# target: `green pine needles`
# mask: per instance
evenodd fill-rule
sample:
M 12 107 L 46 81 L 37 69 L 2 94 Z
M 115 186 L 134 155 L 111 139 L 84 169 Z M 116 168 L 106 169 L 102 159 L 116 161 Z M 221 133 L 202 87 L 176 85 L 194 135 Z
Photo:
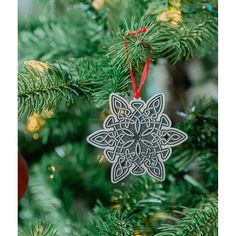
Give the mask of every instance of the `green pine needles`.
M 53 16 L 48 16 L 48 11 L 45 11 L 46 16 L 42 16 L 48 20 L 42 24 L 42 22 L 38 22 L 38 26 L 35 27 L 31 30 L 26 30 L 20 31 L 19 36 L 19 43 L 20 65 L 26 60 L 34 59 L 46 61 L 54 61 L 59 59 L 76 58 L 80 57 L 84 55 L 91 55 L 98 45 L 99 34 L 101 29 L 100 27 L 97 27 L 96 22 L 92 20 L 92 17 L 87 15 L 81 8 L 76 7 L 65 13 L 63 17 L 54 17 L 54 20 L 49 18 Z M 59 5 L 58 4 L 55 0 L 55 5 Z M 79 22 L 77 18 L 79 14 Z M 88 27 L 83 27 L 86 25 Z
M 124 37 L 127 38 L 129 46 L 129 58 L 131 62 L 136 63 L 136 69 L 138 63 L 145 63 L 148 53 L 151 52 L 151 57 L 153 61 L 157 60 L 159 58 L 167 58 L 172 64 L 182 59 L 186 60 L 195 56 L 205 54 L 216 47 L 217 27 L 217 18 L 208 16 L 202 13 L 199 13 L 192 16 L 191 19 L 185 18 L 183 20 L 178 26 L 173 26 L 168 23 L 154 23 L 146 20 L 139 23 L 133 21 L 130 27 L 126 26 L 126 30 L 116 32 L 114 37 L 110 41 L 108 45 L 107 55 L 110 59 L 110 65 L 118 67 L 120 66 L 124 66 L 126 62 L 125 58 L 124 41 Z M 136 30 L 147 27 L 147 31 L 141 34 L 137 34 L 136 38 L 131 35 L 125 36 L 127 32 Z
M 27 115 L 47 109 L 52 109 L 57 108 L 59 101 L 69 101 L 73 100 L 73 93 L 76 89 L 71 81 L 77 80 L 79 84 L 82 78 L 84 85 L 80 84 L 80 88 L 82 92 L 81 96 L 86 95 L 87 98 L 91 98 L 97 107 L 101 107 L 107 104 L 109 97 L 109 93 L 114 92 L 121 93 L 125 90 L 129 90 L 127 78 L 129 75 L 125 58 L 124 37 L 127 37 L 129 48 L 129 58 L 134 68 L 141 68 L 145 62 L 148 54 L 151 52 L 151 59 L 154 63 L 159 58 L 166 58 L 172 63 L 207 54 L 216 47 L 217 39 L 217 17 L 210 14 L 206 11 L 199 11 L 193 14 L 183 14 L 183 19 L 179 24 L 174 26 L 167 22 L 157 22 L 151 17 L 131 19 L 129 24 L 113 30 L 113 34 L 107 34 L 103 35 L 98 31 L 102 31 L 102 22 L 98 21 L 99 27 L 96 27 L 96 16 L 89 15 L 81 10 L 81 5 L 78 10 L 84 12 L 80 15 L 82 21 L 78 24 L 75 20 L 75 10 L 67 11 L 63 19 L 58 19 L 50 20 L 43 25 L 31 31 L 23 31 L 19 37 L 20 58 L 28 59 L 47 60 L 59 60 L 61 64 L 65 64 L 67 68 L 67 74 L 59 67 L 55 73 L 55 68 L 50 67 L 50 73 L 44 72 L 43 81 L 40 86 L 37 80 L 29 79 L 38 76 L 33 68 L 28 67 L 26 73 L 19 74 L 19 115 L 24 113 Z M 126 33 L 143 27 L 147 27 L 147 32 L 142 34 L 138 34 L 136 38 Z M 78 67 L 81 62 L 81 57 L 86 55 L 83 65 Z M 94 53 L 94 59 L 86 57 Z M 72 58 L 73 63 L 69 63 L 68 58 Z M 84 24 L 88 25 L 87 31 L 84 28 Z M 86 82 L 82 77 L 86 75 Z M 76 71 L 74 63 L 77 64 Z M 96 57 L 96 63 L 93 62 Z M 79 79 L 77 75 L 81 75 Z M 98 51 L 98 48 L 103 49 Z M 95 89 L 99 86 L 98 90 Z
M 44 110 L 49 110 L 55 108 L 58 104 L 62 102 L 69 103 L 73 102 L 74 96 L 77 94 L 75 89 L 76 87 L 75 83 L 71 77 L 60 67 L 59 70 L 57 67 L 45 64 L 43 66 L 39 63 L 37 63 L 39 68 L 37 70 L 37 66 L 25 66 L 26 72 L 19 74 L 18 89 L 18 98 L 19 104 L 18 108 L 19 112 L 19 115 L 30 115 L 35 112 L 40 113 Z
M 203 204 L 198 208 L 189 209 L 184 209 L 180 214 L 183 218 L 177 221 L 175 225 L 166 224 L 159 228 L 160 232 L 155 235 L 157 236 L 187 236 L 191 235 L 196 236 L 203 236 L 207 235 L 212 236 L 217 236 L 218 234 L 218 213 L 217 204 L 216 200 L 213 199 L 211 202 Z
M 68 106 L 75 101 L 77 97 L 87 98 L 93 102 L 98 107 L 104 107 L 108 102 L 110 93 L 115 92 L 125 94 L 127 92 L 130 81 L 127 75 L 122 72 L 121 70 L 113 71 L 108 67 L 104 67 L 99 60 L 90 60 L 86 58 L 82 58 L 77 60 L 69 60 L 61 64 L 50 64 L 37 61 L 33 61 L 26 62 L 25 72 L 19 73 L 18 86 L 18 102 L 19 104 L 18 109 L 20 117 L 25 115 L 28 116 L 34 113 L 40 113 L 45 110 L 53 110 L 61 104 Z
M 152 66 L 164 60 L 166 64 L 162 66 L 168 71 L 170 64 L 180 64 L 191 59 L 204 57 L 204 65 L 207 69 L 208 82 L 215 85 L 217 76 L 215 70 L 216 61 L 210 53 L 217 48 L 217 1 L 213 0 L 186 0 L 178 1 L 166 0 L 158 1 L 154 0 L 84 1 L 77 0 L 63 1 L 42 1 L 34 0 L 33 11 L 28 17 L 21 18 L 19 28 L 19 68 L 18 85 L 19 141 L 20 152 L 28 163 L 30 174 L 28 190 L 19 204 L 19 236 L 174 236 L 217 236 L 218 225 L 217 196 L 218 176 L 217 167 L 218 105 L 215 100 L 202 99 L 195 102 L 185 111 L 170 114 L 182 123 L 176 124 L 174 119 L 173 125 L 187 133 L 189 138 L 181 145 L 174 148 L 171 156 L 166 163 L 166 178 L 164 182 L 158 182 L 147 175 L 126 178 L 124 183 L 114 185 L 109 182 L 110 166 L 103 154 L 86 143 L 86 137 L 93 130 L 97 130 L 109 113 L 108 106 L 109 95 L 114 92 L 127 98 L 131 96 L 131 81 L 126 59 L 124 37 L 127 38 L 131 65 L 138 84 L 148 55 L 151 51 Z M 181 74 L 167 82 L 174 91 L 169 97 L 188 99 L 187 90 L 190 85 L 187 76 Z M 26 118 L 35 113 L 39 114 L 47 110 L 53 115 L 41 119 L 41 123 L 34 124 L 37 129 L 27 129 L 30 119 Z M 147 31 L 134 37 L 130 32 L 145 27 Z M 201 87 L 206 80 L 199 78 L 200 83 L 191 87 Z M 172 111 L 171 104 L 166 107 L 166 112 Z M 153 82 L 156 91 L 161 88 Z M 173 25 L 173 18 L 177 15 L 177 20 Z M 166 12 L 164 19 L 159 16 Z
M 105 177 L 109 175 L 110 167 L 100 154 L 96 160 L 96 154 L 90 151 L 86 143 L 68 143 L 67 134 L 63 133 L 64 140 L 61 146 L 56 145 L 54 149 L 44 155 L 40 161 L 31 167 L 31 175 L 27 199 L 30 199 L 30 205 L 22 210 L 20 214 L 24 227 L 28 225 L 27 216 L 31 215 L 32 219 L 46 219 L 42 223 L 46 228 L 46 223 L 51 223 L 57 231 L 57 236 L 73 235 L 78 236 L 89 235 L 108 236 L 112 235 L 116 236 L 146 235 L 168 236 L 181 235 L 196 235 L 217 236 L 217 169 L 209 167 L 217 165 L 217 159 L 215 142 L 217 128 L 214 122 L 201 122 L 206 119 L 213 121 L 216 115 L 217 103 L 213 101 L 196 103 L 185 115 L 186 119 L 181 125 L 181 129 L 189 133 L 191 127 L 193 134 L 202 129 L 202 137 L 198 137 L 198 142 L 188 142 L 184 148 L 178 146 L 178 151 L 174 152 L 168 162 L 166 169 L 168 173 L 167 178 L 164 183 L 159 183 L 147 175 L 129 178 L 128 182 L 111 187 L 110 180 Z M 83 208 L 78 209 L 72 198 L 77 194 L 84 195 L 86 199 L 93 199 L 94 195 L 100 196 L 101 201 L 93 202 L 93 212 L 83 212 Z M 179 170 L 180 166 L 175 164 L 180 162 L 178 159 L 183 149 L 188 150 L 188 156 L 193 157 L 190 164 L 187 159 L 182 163 L 181 171 Z M 191 166 L 204 166 L 204 170 L 199 177 L 195 177 Z M 200 150 L 199 155 L 194 155 L 196 149 Z
M 22 236 L 57 236 L 57 232 L 53 227 L 52 225 L 46 226 L 39 224 L 31 226 L 29 226 L 24 228 L 20 230 L 19 235 Z

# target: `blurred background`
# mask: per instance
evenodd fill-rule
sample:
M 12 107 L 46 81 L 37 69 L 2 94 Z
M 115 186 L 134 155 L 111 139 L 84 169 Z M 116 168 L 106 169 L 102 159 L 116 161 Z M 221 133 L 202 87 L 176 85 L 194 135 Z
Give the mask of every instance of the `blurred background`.
M 19 113 L 18 133 L 19 139 L 18 173 L 19 223 L 19 235 L 165 235 L 169 228 L 169 235 L 217 235 L 217 215 L 216 211 L 217 187 L 217 31 L 217 1 L 174 1 L 154 0 L 150 1 L 100 0 L 19 0 L 19 109 L 25 111 Z M 175 148 L 166 166 L 167 181 L 159 183 L 147 176 L 129 177 L 125 182 L 114 185 L 110 183 L 110 166 L 102 152 L 86 143 L 86 137 L 93 131 L 99 129 L 109 112 L 107 104 L 110 91 L 117 92 L 127 97 L 131 97 L 131 88 L 123 50 L 122 38 L 127 29 L 138 28 L 133 22 L 141 22 L 143 18 L 156 24 L 157 30 L 163 31 L 162 35 L 151 32 L 147 37 L 154 51 L 147 81 L 142 92 L 144 101 L 159 92 L 165 93 L 166 103 L 165 112 L 171 118 L 174 127 L 178 127 L 187 133 L 189 137 L 187 143 Z M 142 50 L 137 50 L 131 46 L 131 61 L 137 65 L 136 77 L 138 78 L 142 70 L 148 50 L 137 44 Z M 190 214 L 201 214 L 192 223 L 203 225 L 205 220 L 213 219 L 211 224 L 195 228 L 189 222 Z M 72 85 L 78 95 L 69 102 L 72 92 L 63 88 Z M 178 54 L 170 47 L 180 44 Z M 51 93 L 53 86 L 62 85 Z M 190 234 L 195 231 L 199 234 Z

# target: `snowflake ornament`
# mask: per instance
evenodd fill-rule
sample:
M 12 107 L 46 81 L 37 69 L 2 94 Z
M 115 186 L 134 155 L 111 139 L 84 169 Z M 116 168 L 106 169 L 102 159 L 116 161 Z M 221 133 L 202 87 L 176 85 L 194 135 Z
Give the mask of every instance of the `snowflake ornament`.
M 110 107 L 112 114 L 107 117 L 103 125 L 104 129 L 95 132 L 88 136 L 87 141 L 91 144 L 99 148 L 104 149 L 104 154 L 108 161 L 112 163 L 111 176 L 111 182 L 116 183 L 122 180 L 131 173 L 134 175 L 141 175 L 146 172 L 159 181 L 163 181 L 165 178 L 165 167 L 163 162 L 167 160 L 171 154 L 171 148 L 182 143 L 187 139 L 187 135 L 183 132 L 175 128 L 171 128 L 171 122 L 168 116 L 163 114 L 164 104 L 164 95 L 160 93 L 149 99 L 146 103 L 140 99 L 134 99 L 128 105 L 127 101 L 117 94 L 112 93 L 110 96 Z

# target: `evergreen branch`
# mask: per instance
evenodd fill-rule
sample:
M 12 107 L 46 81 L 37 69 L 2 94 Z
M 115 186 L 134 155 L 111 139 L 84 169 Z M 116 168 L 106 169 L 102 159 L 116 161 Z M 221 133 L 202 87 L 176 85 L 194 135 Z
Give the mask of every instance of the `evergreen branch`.
M 91 222 L 86 221 L 84 224 L 86 229 L 82 228 L 80 222 L 70 227 L 75 233 L 70 235 L 122 235 L 129 236 L 141 231 L 153 235 L 158 232 L 154 228 L 158 222 L 158 225 L 166 219 L 177 221 L 177 227 L 183 219 L 177 220 L 176 215 L 173 211 L 184 205 L 190 207 L 195 206 L 206 195 L 205 190 L 198 186 L 193 178 L 189 182 L 189 177 L 181 179 L 181 173 L 178 173 L 178 178 L 174 175 L 170 174 L 164 183 L 158 183 L 150 177 L 144 176 L 135 179 L 131 182 L 117 186 L 112 195 L 112 205 L 110 209 L 102 206 L 101 204 L 96 206 L 95 211 L 95 215 L 91 218 Z M 57 227 L 58 231 L 62 236 L 66 235 L 61 230 L 60 222 L 66 217 L 62 205 L 59 212 L 57 207 L 51 208 L 50 204 L 56 196 L 55 186 L 49 186 L 47 178 L 42 170 L 51 162 L 60 173 L 58 177 L 63 176 L 63 181 L 59 180 L 60 186 L 56 188 L 61 189 L 63 184 L 64 191 L 68 182 L 78 186 L 79 182 L 88 183 L 87 190 L 91 187 L 101 186 L 104 176 L 101 172 L 97 173 L 97 167 L 91 169 L 85 173 L 81 170 L 88 169 L 86 166 L 94 166 L 97 160 L 89 158 L 89 153 L 82 147 L 75 145 L 68 145 L 56 149 L 57 154 L 43 157 L 41 167 L 37 166 L 34 167 L 29 188 L 32 195 L 32 205 L 45 217 L 49 219 L 53 219 L 52 223 Z M 216 110 L 216 103 L 211 103 L 206 105 L 200 104 L 196 105 L 191 109 L 187 119 L 187 127 L 185 123 L 185 129 L 195 126 L 200 129 L 198 125 L 202 125 L 199 121 L 200 117 L 204 118 L 206 125 L 212 124 Z M 196 214 L 201 219 L 196 226 L 196 222 L 190 221 L 188 230 L 193 228 L 193 235 L 197 235 L 194 225 L 207 235 L 207 230 L 202 221 L 202 209 L 197 206 L 194 211 L 193 219 Z M 214 150 L 214 137 L 210 141 L 207 137 L 199 141 L 197 145 L 203 149 L 210 145 Z M 205 182 L 205 186 L 209 195 L 213 189 L 214 193 L 216 185 L 212 186 Z M 207 212 L 206 218 L 211 222 L 210 213 Z M 83 180 L 74 176 L 83 176 L 87 180 Z M 54 216 L 48 215 L 47 208 Z M 211 176 L 213 172 L 208 172 L 207 177 Z M 67 161 L 68 165 L 63 165 L 63 161 Z M 190 150 L 192 145 L 187 145 Z M 42 195 L 38 194 L 41 192 L 45 193 Z M 63 159 L 58 158 L 58 156 L 63 157 Z M 70 218 L 74 218 L 72 213 Z M 161 233 L 166 233 L 164 229 Z M 217 212 L 215 215 L 217 221 Z M 203 132 L 205 135 L 205 127 Z M 190 234 L 182 234 L 187 236 Z M 195 119 L 197 114 L 198 119 Z M 191 208 L 189 211 L 193 212 Z
M 18 109 L 20 116 L 24 114 L 29 116 L 35 112 L 40 113 L 44 110 L 49 109 L 47 110 L 53 109 L 61 102 L 69 103 L 73 102 L 75 94 L 77 95 L 76 89 L 76 85 L 72 78 L 60 67 L 60 68 L 51 65 L 47 65 L 48 68 L 39 67 L 41 68 L 37 70 L 37 67 L 29 65 L 25 65 L 26 73 L 19 73 L 18 90 L 18 100 L 19 104 Z
M 110 95 L 111 93 L 115 93 L 119 94 L 123 96 L 124 96 L 131 93 L 130 89 L 129 84 L 130 86 L 130 80 L 128 77 L 128 75 L 123 72 L 119 68 L 115 71 L 110 69 L 111 68 L 105 68 L 103 76 L 103 78 L 101 81 L 101 85 L 97 91 L 96 89 L 92 97 L 94 102 L 97 107 L 103 107 L 108 104 Z
M 124 25 L 124 18 L 129 23 L 132 21 L 132 17 L 135 17 L 137 19 L 141 19 L 143 15 L 144 16 L 145 12 L 145 8 L 146 9 L 148 5 L 148 1 L 144 0 L 138 0 L 140 1 L 132 0 L 120 0 L 115 2 L 111 0 L 106 0 L 108 1 L 104 1 L 104 6 L 102 10 L 99 14 L 101 17 L 105 18 L 109 29 L 109 32 L 112 32 L 112 30 L 118 27 L 123 27 Z
M 70 194 L 63 189 L 60 179 L 54 178 L 53 179 L 49 178 L 49 173 L 48 169 L 49 165 L 48 158 L 43 158 L 41 162 L 34 165 L 31 169 L 28 193 L 30 199 L 32 203 L 28 209 L 24 209 L 32 216 L 34 216 L 31 221 L 34 224 L 36 218 L 40 218 L 41 224 L 43 226 L 47 224 L 52 224 L 57 231 L 56 236 L 80 236 L 83 231 L 81 224 L 73 209 L 72 202 Z M 59 192 L 64 198 L 58 198 Z M 28 225 L 28 220 L 24 223 Z
M 89 152 L 85 143 L 78 144 L 76 143 L 68 143 L 61 146 L 56 147 L 55 151 L 54 151 L 48 155 L 43 156 L 44 159 L 47 160 L 49 165 L 53 165 L 57 171 L 57 178 L 61 178 L 61 183 L 65 188 L 72 185 L 87 193 L 87 200 L 91 199 L 90 193 L 94 191 L 93 196 L 100 196 L 101 199 L 105 199 L 108 197 L 102 193 L 108 192 L 113 188 L 109 181 L 106 177 L 107 170 L 105 161 L 98 162 L 98 158 L 95 157 L 94 154 Z M 64 165 L 65 161 L 68 164 Z M 98 168 L 101 170 L 98 172 Z M 63 176 L 63 178 L 60 177 Z
M 129 92 L 130 79 L 128 79 L 128 74 L 119 68 L 115 70 L 107 65 L 107 61 L 103 58 L 98 58 L 92 59 L 84 57 L 86 58 L 72 59 L 64 62 L 63 66 L 71 75 L 76 82 L 77 86 L 78 86 L 77 90 L 80 95 L 89 98 L 93 103 L 97 107 L 103 107 L 108 104 L 110 94 L 113 92 L 120 94 L 125 95 Z
M 96 235 L 101 236 L 132 236 L 134 232 L 134 227 L 132 223 L 132 221 L 128 216 L 127 212 L 126 211 L 122 212 L 115 210 L 111 210 L 107 209 L 100 204 L 99 203 L 99 207 L 95 208 L 95 212 L 97 216 L 97 217 L 92 220 L 96 220 L 96 226 L 97 230 L 96 231 Z M 88 231 L 92 232 L 93 228 L 93 227 Z
M 217 31 L 217 18 L 200 13 L 191 16 L 191 19 L 185 18 L 183 20 L 178 26 L 173 26 L 168 23 L 154 23 L 149 21 L 143 20 L 138 24 L 133 21 L 130 27 L 126 25 L 126 30 L 120 30 L 116 32 L 113 38 L 107 44 L 107 52 L 106 56 L 110 58 L 110 66 L 125 68 L 126 62 L 126 54 L 124 46 L 124 37 L 126 37 L 129 45 L 129 58 L 135 68 L 140 67 L 137 65 L 145 63 L 148 53 L 152 50 L 152 56 L 151 54 L 152 61 L 156 61 L 159 58 L 165 58 L 169 60 L 173 63 L 183 59 L 187 60 L 192 57 L 201 55 L 205 52 L 214 47 L 216 43 Z M 137 30 L 146 26 L 148 28 L 145 34 L 137 34 L 137 38 L 131 35 L 127 35 L 127 32 Z
M 26 72 L 19 73 L 18 90 L 19 90 L 18 95 L 19 104 L 18 109 L 20 116 L 25 115 L 30 115 L 35 112 L 40 113 L 44 110 L 55 109 L 60 104 L 70 104 L 74 102 L 76 96 L 89 98 L 94 102 L 96 107 L 101 107 L 107 104 L 111 93 L 114 92 L 121 94 L 127 94 L 127 91 L 130 81 L 122 71 L 118 70 L 115 71 L 108 67 L 104 66 L 104 60 L 100 61 L 82 58 L 77 60 L 70 60 L 63 63 L 54 65 L 50 64 L 46 64 L 46 68 L 44 68 L 40 65 L 46 63 L 34 61 L 36 65 L 29 65 L 25 66 Z M 39 71 L 37 68 L 39 64 Z
M 112 203 L 119 209 L 128 211 L 129 214 L 136 214 L 140 213 L 145 214 L 145 213 L 150 214 L 158 211 L 162 208 L 163 210 L 163 205 L 166 199 L 165 194 L 167 193 L 163 190 L 163 186 L 161 184 L 157 184 L 155 180 L 146 176 L 146 175 L 136 179 L 130 183 L 123 183 L 119 189 L 114 189 L 111 199 Z
M 186 121 L 180 125 L 181 130 L 187 133 L 189 138 L 184 144 L 182 144 L 181 148 L 177 147 L 174 149 L 171 157 L 167 163 L 167 166 L 173 166 L 179 171 L 188 171 L 190 165 L 196 164 L 206 173 L 213 171 L 214 173 L 217 172 L 217 157 L 218 147 L 217 143 L 218 131 L 217 115 L 218 117 L 217 106 L 218 106 L 217 102 L 212 100 L 207 102 L 202 100 L 198 100 L 200 101 L 195 101 L 191 108 L 187 110 L 187 114 L 184 114 Z M 199 130 L 202 132 L 199 134 Z
M 31 31 L 32 30 L 22 30 L 19 34 L 19 51 L 20 65 L 23 61 L 32 59 L 39 60 L 59 60 L 62 58 L 66 59 L 72 57 L 76 58 L 86 55 L 84 54 L 90 55 L 96 50 L 100 36 L 99 31 L 100 33 L 101 28 L 97 27 L 96 23 L 91 16 L 88 16 L 80 7 L 76 7 L 66 13 L 63 17 L 54 19 L 44 23 L 45 24 L 40 25 Z M 80 21 L 77 20 L 78 15 L 80 16 Z
M 30 226 L 22 228 L 19 233 L 19 236 L 57 236 L 57 232 L 52 225 L 46 225 L 38 224 L 36 225 Z
M 183 218 L 179 220 L 173 225 L 169 224 L 165 224 L 160 227 L 159 228 L 159 233 L 156 234 L 156 236 L 187 236 L 191 235 L 196 236 L 204 236 L 206 235 L 217 236 L 218 228 L 218 215 L 217 204 L 216 200 L 212 200 L 210 203 L 204 204 L 200 208 L 196 208 L 190 209 L 186 208 L 181 214 Z
M 148 235 L 153 235 L 159 231 L 154 229 L 155 225 L 161 223 L 165 220 L 177 221 L 177 222 L 183 219 L 178 219 L 175 212 L 183 204 L 188 204 L 188 206 L 195 205 L 199 203 L 204 195 L 198 196 L 197 191 L 194 196 L 194 188 L 185 188 L 189 186 L 187 181 L 179 185 L 176 181 L 169 186 L 174 187 L 176 189 L 168 188 L 168 184 L 164 184 L 165 186 L 157 183 L 148 177 L 142 177 L 135 180 L 129 184 L 124 185 L 124 188 L 116 188 L 113 192 L 112 200 L 114 205 L 112 205 L 111 210 L 104 208 L 100 203 L 95 209 L 95 216 L 98 220 L 95 224 L 100 231 L 104 234 L 100 235 L 134 235 L 134 232 L 144 232 Z M 119 225 L 122 225 L 122 222 L 126 222 L 125 223 L 122 233 L 120 231 Z M 93 230 L 93 225 L 90 221 L 90 226 L 88 230 Z M 132 234 L 129 232 L 124 233 L 127 228 L 132 230 Z M 186 195 L 190 195 L 189 202 L 188 201 Z M 197 206 L 194 210 L 198 210 L 201 208 Z M 192 211 L 192 209 L 186 207 L 187 210 Z M 217 221 L 217 212 L 215 217 Z M 139 180 L 143 178 L 143 182 Z M 117 223 L 120 219 L 121 223 Z
M 51 223 L 57 230 L 57 236 L 75 236 L 88 235 L 86 230 L 81 223 L 81 213 L 83 210 L 83 206 L 77 211 L 72 203 L 71 194 L 74 195 L 79 188 L 80 190 L 80 194 L 85 193 L 87 204 L 92 205 L 95 203 L 93 197 L 97 194 L 102 200 L 106 200 L 107 196 L 104 194 L 110 191 L 112 187 L 109 180 L 106 177 L 106 168 L 103 168 L 103 171 L 98 171 L 98 165 L 100 169 L 102 164 L 98 162 L 96 158 L 90 158 L 91 154 L 87 149 L 85 145 L 71 144 L 70 143 L 56 148 L 52 153 L 44 155 L 39 163 L 35 164 L 31 167 L 30 180 L 28 190 L 28 199 L 31 203 L 29 207 L 22 210 L 20 215 L 23 218 L 24 226 L 28 226 L 27 216 L 29 215 L 33 218 L 30 222 L 34 223 L 34 218 L 40 218 L 43 226 L 46 223 Z M 106 167 L 104 162 L 102 167 Z M 72 188 L 75 190 L 71 192 Z M 95 195 L 93 191 L 97 192 Z M 86 224 L 88 221 L 86 218 Z
M 78 101 L 68 113 L 63 105 L 63 113 L 58 113 L 61 119 L 46 121 L 44 144 L 50 139 L 58 139 L 55 143 L 47 142 L 51 150 L 55 148 L 55 152 L 43 156 L 41 161 L 32 167 L 29 189 L 26 201 L 22 201 L 19 217 L 25 227 L 23 235 L 67 236 L 98 235 L 119 235 L 127 236 L 145 234 L 156 235 L 217 235 L 217 203 L 198 205 L 206 195 L 214 195 L 217 187 L 217 102 L 205 103 L 195 105 L 187 113 L 181 129 L 187 133 L 190 139 L 179 147 L 176 147 L 166 165 L 168 173 L 165 182 L 159 183 L 147 176 L 132 178 L 127 182 L 116 187 L 112 194 L 111 202 L 108 202 L 108 192 L 111 188 L 106 177 L 106 163 L 100 159 L 99 164 L 95 156 L 85 146 L 72 143 L 61 146 L 65 141 L 84 139 L 87 135 L 88 125 L 92 119 L 87 119 L 91 112 L 85 105 L 87 113 L 82 110 Z M 46 67 L 36 69 L 32 66 L 26 66 L 26 71 L 19 74 L 19 113 L 27 115 L 47 109 L 53 109 L 64 103 L 71 103 L 76 96 L 90 98 L 99 108 L 107 104 L 110 93 L 115 92 L 126 96 L 130 83 L 125 56 L 123 37 L 127 37 L 129 45 L 129 56 L 136 74 L 140 73 L 148 54 L 152 49 L 152 61 L 155 62 L 158 58 L 163 57 L 174 63 L 180 60 L 203 55 L 216 44 L 217 28 L 217 19 L 213 11 L 202 11 L 199 7 L 203 1 L 197 1 L 191 14 L 181 8 L 183 21 L 176 26 L 166 23 L 153 23 L 157 20 L 141 21 L 138 25 L 133 22 L 130 27 L 131 15 L 135 15 L 137 22 L 144 15 L 149 2 L 143 0 L 138 2 L 134 0 L 120 1 L 120 7 L 110 1 L 105 1 L 103 16 L 87 8 L 74 8 L 78 0 L 71 0 L 65 3 L 59 0 L 57 12 L 61 17 L 48 17 L 44 22 L 39 22 L 28 30 L 20 33 L 20 59 L 38 58 L 51 60 L 60 59 L 60 65 L 43 64 Z M 85 208 L 93 207 L 96 197 L 100 197 L 106 207 L 101 204 L 96 204 L 93 215 L 85 215 L 83 224 L 80 220 L 81 211 Z M 127 19 L 126 29 L 115 33 L 113 39 L 108 32 L 116 26 L 123 28 L 122 17 Z M 137 36 L 125 35 L 130 31 L 145 27 L 149 30 L 145 33 Z M 42 228 L 28 225 L 29 220 L 33 221 L 39 217 L 43 219 Z M 98 50 L 100 39 L 105 35 L 108 42 L 105 46 L 106 52 Z M 204 170 L 204 174 L 197 170 L 197 176 L 193 173 L 199 165 Z M 49 180 L 48 167 L 53 167 L 52 179 Z M 80 56 L 93 55 L 94 60 L 86 58 L 76 59 Z M 182 0 L 183 4 L 191 6 L 192 0 Z M 57 228 L 57 234 L 52 226 L 46 226 L 47 220 Z M 186 206 L 183 212 L 176 214 L 181 206 Z M 83 113 L 86 122 L 81 121 L 79 113 Z M 78 195 L 86 200 L 81 204 Z M 66 5 L 73 5 L 69 12 Z M 24 207 L 25 202 L 30 203 L 28 207 Z M 66 128 L 62 131 L 61 122 Z M 100 27 L 104 27 L 102 35 Z M 157 224 L 162 226 L 157 230 Z M 68 61 L 71 56 L 74 60 Z M 175 224 L 165 224 L 170 222 Z
M 90 96 L 97 91 L 98 88 L 105 85 L 104 82 L 105 82 L 103 70 L 103 66 L 101 65 L 99 60 L 90 59 L 86 58 L 81 58 L 79 59 L 72 59 L 63 62 L 63 67 L 69 72 L 76 82 L 78 86 L 78 90 L 81 95 Z
M 40 212 L 41 218 L 44 222 L 52 222 L 59 232 L 63 232 L 63 225 L 60 223 L 64 222 L 65 212 L 64 208 L 63 207 L 63 202 L 56 195 L 49 181 L 49 176 L 45 175 L 42 166 L 43 166 L 47 167 L 45 165 L 45 160 L 43 164 L 41 167 L 38 165 L 36 165 L 32 168 L 31 177 L 29 184 L 29 190 L 31 194 L 32 200 L 34 203 L 35 210 Z

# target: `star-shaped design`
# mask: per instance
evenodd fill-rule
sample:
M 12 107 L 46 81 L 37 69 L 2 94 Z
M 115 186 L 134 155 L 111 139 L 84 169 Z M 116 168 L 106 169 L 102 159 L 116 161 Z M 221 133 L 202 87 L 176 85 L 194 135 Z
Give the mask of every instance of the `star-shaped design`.
M 187 139 L 187 135 L 183 132 L 175 128 L 171 128 L 171 122 L 168 116 L 163 114 L 164 104 L 164 94 L 158 94 L 149 99 L 146 103 L 140 99 L 135 99 L 128 104 L 126 100 L 116 94 L 112 93 L 110 96 L 110 107 L 112 114 L 107 117 L 103 125 L 104 129 L 95 132 L 88 136 L 87 141 L 91 144 L 99 148 L 104 149 L 104 154 L 108 161 L 112 163 L 111 176 L 111 182 L 116 183 L 124 179 L 130 173 L 134 175 L 141 175 L 147 172 L 157 180 L 162 181 L 165 179 L 165 168 L 163 162 L 167 160 L 171 154 L 171 147 L 175 146 L 183 142 Z

